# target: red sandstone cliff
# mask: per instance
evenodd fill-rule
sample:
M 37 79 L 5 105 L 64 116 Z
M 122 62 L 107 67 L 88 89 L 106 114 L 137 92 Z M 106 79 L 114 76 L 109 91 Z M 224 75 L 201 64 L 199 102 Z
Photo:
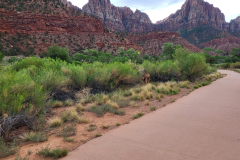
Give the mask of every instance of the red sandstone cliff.
M 26 33 L 30 34 L 37 33 L 43 33 L 47 32 L 52 33 L 56 33 L 63 34 L 61 33 L 79 34 L 84 32 L 85 33 L 103 33 L 104 29 L 104 28 L 100 20 L 93 18 L 81 15 L 81 16 L 74 17 L 66 16 L 61 16 L 57 15 L 53 16 L 32 14 L 30 13 L 24 13 L 20 14 L 20 13 L 2 10 L 0 10 L 0 15 L 1 15 L 6 18 L 4 18 L 0 19 L 0 32 L 4 32 L 6 31 L 11 34 L 22 33 Z
M 202 43 L 200 46 L 204 48 L 206 47 L 210 47 L 215 49 L 216 50 L 223 50 L 225 52 L 231 52 L 233 48 L 239 48 L 240 46 L 240 39 L 238 38 L 224 38 L 220 39 L 215 39 L 205 43 Z
M 143 34 L 139 35 L 133 34 L 128 35 L 126 38 L 130 40 L 132 42 L 137 44 L 143 48 L 143 53 L 146 54 L 150 55 L 152 54 L 156 54 L 158 55 L 162 53 L 164 43 L 172 42 L 174 45 L 180 45 L 184 48 L 186 48 L 194 52 L 200 52 L 201 50 L 190 43 L 186 40 L 182 38 L 181 38 L 179 34 L 175 32 L 150 32 L 152 33 Z

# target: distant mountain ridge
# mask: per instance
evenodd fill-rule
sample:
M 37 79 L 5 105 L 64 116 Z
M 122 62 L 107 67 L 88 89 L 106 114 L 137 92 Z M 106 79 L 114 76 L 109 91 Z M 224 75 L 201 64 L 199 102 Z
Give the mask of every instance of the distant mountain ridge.
M 94 15 L 102 21 L 105 26 L 115 31 L 128 32 L 138 33 L 156 31 L 176 31 L 180 29 L 191 29 L 196 27 L 201 26 L 207 25 L 215 29 L 220 30 L 224 30 L 230 32 L 240 32 L 240 16 L 233 20 L 229 23 L 226 23 L 225 16 L 220 9 L 215 7 L 211 4 L 202 0 L 186 0 L 181 9 L 172 14 L 163 20 L 159 21 L 155 24 L 153 24 L 147 14 L 137 10 L 134 12 L 128 7 L 117 7 L 111 4 L 110 0 L 90 0 L 82 9 L 83 12 Z

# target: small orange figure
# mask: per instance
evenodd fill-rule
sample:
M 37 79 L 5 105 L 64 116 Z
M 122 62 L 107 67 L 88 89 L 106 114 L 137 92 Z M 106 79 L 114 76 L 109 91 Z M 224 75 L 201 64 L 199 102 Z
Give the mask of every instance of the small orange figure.
M 142 78 L 144 85 L 146 82 L 146 84 L 150 82 L 150 74 L 145 71 L 147 70 L 144 70 L 144 76 L 143 74 Z

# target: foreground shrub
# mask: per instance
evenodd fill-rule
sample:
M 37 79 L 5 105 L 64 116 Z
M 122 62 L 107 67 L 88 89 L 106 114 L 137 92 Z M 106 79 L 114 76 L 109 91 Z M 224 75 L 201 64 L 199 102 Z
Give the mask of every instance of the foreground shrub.
M 53 150 L 47 146 L 46 148 L 41 148 L 43 149 L 38 152 L 39 155 L 43 155 L 45 157 L 51 157 L 56 159 L 59 158 L 66 156 L 68 153 L 69 152 L 65 149 L 53 149 Z
M 15 141 L 9 146 L 5 143 L 4 139 L 0 137 L 0 158 L 6 157 L 10 155 L 12 155 L 16 153 L 16 145 Z
M 132 119 L 137 119 L 143 116 L 144 114 L 140 112 L 138 113 L 132 117 L 134 118 Z
M 105 104 L 98 107 L 96 106 L 89 107 L 91 108 L 88 110 L 94 113 L 99 117 L 105 116 L 103 115 L 108 112 L 118 115 L 125 115 L 125 112 L 121 110 L 116 109 L 111 107 L 110 105 Z
M 22 136 L 20 137 L 22 141 L 27 142 L 43 142 L 48 140 L 48 136 L 44 134 L 41 132 L 29 132 L 31 133 L 26 133 Z
M 30 70 L 26 69 L 17 72 L 13 70 L 9 69 L 8 70 L 2 71 L 0 75 L 0 114 L 7 113 L 8 115 L 12 115 L 18 113 L 22 111 L 27 111 L 32 113 L 33 114 L 38 112 L 43 106 L 45 99 L 45 92 L 42 88 L 40 84 L 38 84 L 31 78 L 30 74 Z
M 76 125 L 72 125 L 74 124 L 71 125 L 63 126 L 61 130 L 56 131 L 55 134 L 57 136 L 68 137 L 76 135 L 77 130 Z

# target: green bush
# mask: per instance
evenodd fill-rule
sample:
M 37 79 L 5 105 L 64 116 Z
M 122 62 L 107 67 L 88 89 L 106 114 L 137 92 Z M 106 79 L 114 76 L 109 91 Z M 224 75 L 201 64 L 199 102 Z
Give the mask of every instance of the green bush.
M 197 53 L 189 53 L 189 51 L 184 49 L 177 49 L 175 55 L 175 59 L 178 64 L 178 65 L 181 70 L 181 74 L 184 79 L 193 80 L 197 78 L 202 76 L 206 71 L 208 67 L 207 63 L 206 65 L 206 60 L 204 55 Z
M 8 59 L 7 62 L 9 63 L 13 63 L 18 61 L 21 60 L 16 57 L 12 57 Z
M 57 59 L 59 58 L 60 59 L 69 63 L 73 62 L 72 61 L 69 55 L 69 53 L 68 49 L 63 47 L 63 48 L 59 46 L 56 45 L 48 47 L 46 54 L 45 52 L 47 58 L 48 57 L 49 57 L 56 60 Z
M 2 158 L 15 154 L 17 149 L 16 148 L 16 143 L 15 141 L 11 143 L 11 145 L 9 146 L 7 145 L 3 138 L 0 137 L 0 158 Z
M 125 112 L 124 111 L 112 108 L 110 105 L 105 104 L 98 107 L 96 106 L 89 107 L 91 108 L 88 110 L 94 113 L 99 117 L 105 116 L 103 115 L 108 112 L 118 115 L 125 115 Z
M 14 65 L 11 67 L 17 71 L 28 68 L 31 66 L 35 66 L 39 68 L 43 66 L 44 65 L 44 61 L 43 60 L 36 57 L 29 57 L 31 58 L 27 58 L 20 61 L 14 64 Z
M 56 159 L 59 158 L 66 156 L 68 153 L 69 152 L 65 149 L 61 150 L 63 149 L 53 149 L 53 150 L 47 146 L 46 148 L 41 148 L 43 149 L 38 152 L 39 155 L 43 155 L 45 157 L 52 157 Z
M 232 64 L 228 63 L 223 63 L 225 64 L 220 64 L 219 67 L 223 69 L 227 69 L 231 67 L 229 66 Z
M 230 66 L 230 68 L 240 68 L 240 62 L 235 62 L 237 63 L 232 63 Z
M 3 71 L 1 72 L 0 77 L 0 114 L 6 113 L 11 115 L 14 114 L 18 113 L 24 110 L 27 111 L 36 112 L 40 110 L 44 103 L 45 99 L 45 92 L 42 88 L 40 84 L 38 84 L 31 78 L 30 73 L 30 69 L 25 69 L 18 72 L 15 71 L 11 69 L 7 69 L 9 70 Z
M 0 63 L 3 59 L 4 57 L 3 53 L 2 55 L 0 50 Z

